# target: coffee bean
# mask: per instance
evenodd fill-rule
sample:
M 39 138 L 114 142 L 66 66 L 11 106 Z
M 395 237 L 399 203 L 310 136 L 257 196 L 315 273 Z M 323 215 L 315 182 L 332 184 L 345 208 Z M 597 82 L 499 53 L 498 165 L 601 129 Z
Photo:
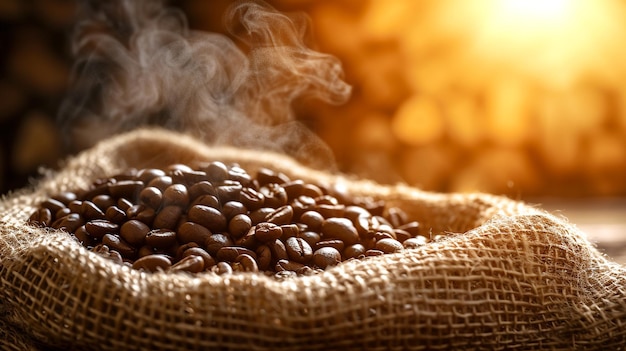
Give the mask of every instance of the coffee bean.
M 182 258 L 187 257 L 192 255 L 195 256 L 202 257 L 204 261 L 204 269 L 207 269 L 215 265 L 216 263 L 215 259 L 206 251 L 203 249 L 199 247 L 192 247 L 183 251 L 182 256 Z
M 160 229 L 153 229 L 148 232 L 145 237 L 145 243 L 153 248 L 160 249 L 166 249 L 173 246 L 177 240 L 177 236 L 175 231 L 166 229 L 158 228 Z
M 272 254 L 270 248 L 266 245 L 259 245 L 255 252 L 257 256 L 257 262 L 259 269 L 265 271 L 269 269 L 272 261 Z
M 158 209 L 161 205 L 163 197 L 162 191 L 155 187 L 146 187 L 140 192 L 139 197 L 140 201 L 147 206 L 154 209 Z
M 153 227 L 158 228 L 169 229 L 173 229 L 177 228 L 179 220 L 181 217 L 183 209 L 178 206 L 171 205 L 163 208 L 156 215 L 153 222 Z
M 315 199 L 316 198 L 323 196 L 324 194 L 321 189 L 317 186 L 313 184 L 307 183 L 308 184 L 304 184 L 300 191 L 299 195 L 302 196 L 308 196 Z
M 206 173 L 202 171 L 184 170 L 176 170 L 170 173 L 174 183 L 179 183 L 188 186 L 195 184 L 201 181 L 206 181 L 207 177 Z
M 47 208 L 39 208 L 38 210 L 31 215 L 29 219 L 29 223 L 35 224 L 35 225 L 44 227 L 46 226 L 50 226 L 52 221 L 52 216 L 51 211 Z
M 230 238 L 226 235 L 220 233 L 216 233 L 209 236 L 205 241 L 206 242 L 200 244 L 205 246 L 207 251 L 211 256 L 215 256 L 218 250 L 226 246 L 231 246 L 234 244 Z
M 288 259 L 288 255 L 285 246 L 283 242 L 277 239 L 266 244 L 267 246 L 270 250 L 272 258 L 276 261 L 279 260 L 284 259 L 284 260 Z
M 189 195 L 186 187 L 182 184 L 173 184 L 166 188 L 163 192 L 163 198 L 162 202 L 163 206 L 167 206 L 172 205 L 176 206 L 185 207 L 189 204 Z
M 268 184 L 260 189 L 261 193 L 265 196 L 265 200 L 264 205 L 273 208 L 277 208 L 283 206 L 287 204 L 288 198 L 287 193 L 284 188 L 277 184 Z
M 300 217 L 299 221 L 307 226 L 308 230 L 313 231 L 319 232 L 324 221 L 324 217 L 318 212 L 314 211 L 305 211 Z
M 208 179 L 213 182 L 221 182 L 229 178 L 228 167 L 224 163 L 216 161 L 217 162 L 212 162 L 203 169 L 207 175 Z
M 139 258 L 132 264 L 132 268 L 149 272 L 153 272 L 164 271 L 168 270 L 172 265 L 171 261 L 167 256 L 160 254 L 154 254 Z
M 220 211 L 214 208 L 206 206 L 200 205 L 195 205 L 189 209 L 187 216 L 188 220 L 196 223 L 200 224 L 208 229 L 213 232 L 220 232 L 225 230 L 227 225 L 226 218 Z
M 60 201 L 53 199 L 47 199 L 40 205 L 44 208 L 48 209 L 51 213 L 55 213 L 62 209 L 66 207 L 66 205 Z
M 122 257 L 126 258 L 130 258 L 134 257 L 137 251 L 132 245 L 124 240 L 120 236 L 113 234 L 105 234 L 102 238 L 102 243 L 107 246 L 112 250 L 114 250 L 120 253 Z
M 145 241 L 147 235 L 150 231 L 149 226 L 142 222 L 138 220 L 129 220 L 123 224 L 120 228 L 119 232 L 121 237 L 126 241 L 132 245 L 138 246 L 142 245 Z
M 420 235 L 415 237 L 407 239 L 403 242 L 403 246 L 408 249 L 411 249 L 420 247 L 424 245 L 429 241 L 426 237 Z
M 286 183 L 291 180 L 284 174 L 279 172 L 275 172 L 269 169 L 265 168 L 260 168 L 257 172 L 256 178 L 261 186 L 263 186 L 271 183 L 280 184 Z
M 294 272 L 303 268 L 304 264 L 298 262 L 292 261 L 286 259 L 282 259 L 278 261 L 277 262 L 275 266 L 275 271 L 279 272 L 280 271 L 292 271 Z
M 124 180 L 114 183 L 108 185 L 108 190 L 111 195 L 116 198 L 136 199 L 140 192 L 144 187 L 144 183 L 140 181 L 127 180 Z
M 285 245 L 286 250 L 289 258 L 293 261 L 300 263 L 307 263 L 312 258 L 313 252 L 311 247 L 304 239 L 295 237 L 291 237 L 286 240 Z
M 263 222 L 256 225 L 254 230 L 254 234 L 257 240 L 262 243 L 270 242 L 280 238 L 283 235 L 281 227 L 276 225 L 277 224 L 267 222 Z
M 333 238 L 343 241 L 346 245 L 350 245 L 354 244 L 359 240 L 359 236 L 357 231 L 351 221 L 345 218 L 329 218 L 324 221 L 321 228 L 321 232 L 324 237 Z
M 108 195 L 103 194 L 94 197 L 90 200 L 102 211 L 106 211 L 110 206 L 114 206 L 116 203 L 115 199 Z
M 114 223 L 118 224 L 124 222 L 127 218 L 126 213 L 116 206 L 112 206 L 107 209 L 105 214 L 105 218 Z
M 375 248 L 376 249 L 381 251 L 385 253 L 393 253 L 399 251 L 403 249 L 403 245 L 398 241 L 394 239 L 390 238 L 384 238 L 382 239 L 377 241 Z
M 319 204 L 315 206 L 314 205 L 315 210 L 321 214 L 324 218 L 339 217 L 344 217 L 345 215 L 345 206 L 343 205 L 333 205 Z
M 83 244 L 83 246 L 88 247 L 95 245 L 98 241 L 88 233 L 85 227 L 85 225 L 84 225 L 80 227 L 74 232 L 75 239 L 76 238 L 77 239 L 79 243 Z
M 89 201 L 83 201 L 82 204 L 81 213 L 85 218 L 89 220 L 92 219 L 104 219 L 105 215 L 103 211 L 94 204 L 93 202 Z
M 178 227 L 177 236 L 179 242 L 184 243 L 194 242 L 200 245 L 204 245 L 204 244 L 212 235 L 211 231 L 205 227 L 201 225 L 194 222 L 186 222 Z
M 101 239 L 105 234 L 118 234 L 120 230 L 119 225 L 107 220 L 93 220 L 86 223 L 84 227 L 87 233 L 92 237 L 97 239 Z
M 253 225 L 256 225 L 262 222 L 265 222 L 265 220 L 269 214 L 273 213 L 275 209 L 271 207 L 263 207 L 249 213 L 249 216 L 251 220 Z
M 133 203 L 129 200 L 124 198 L 120 198 L 117 202 L 117 207 L 121 209 L 121 210 L 125 212 L 129 210 L 133 205 Z
M 283 224 L 285 225 L 280 225 L 282 232 L 280 239 L 284 241 L 288 238 L 298 236 L 300 232 L 300 227 L 296 224 Z
M 217 197 L 222 204 L 231 201 L 240 201 L 240 193 L 244 187 L 240 183 L 231 181 L 224 181 L 221 185 L 217 186 L 216 191 L 217 189 Z
M 278 208 L 274 211 L 270 213 L 266 216 L 265 221 L 279 225 L 284 225 L 288 224 L 292 222 L 294 211 L 293 213 L 293 209 L 290 205 L 286 205 Z
M 80 215 L 75 213 L 72 213 L 58 219 L 53 223 L 52 222 L 52 227 L 56 229 L 65 231 L 69 233 L 73 232 L 85 223 L 84 219 Z
M 366 250 L 364 246 L 361 244 L 357 243 L 349 246 L 344 249 L 342 255 L 343 259 L 360 258 L 358 257 L 364 256 Z
M 374 249 L 373 249 L 366 250 L 365 255 L 365 256 L 370 257 L 379 256 L 384 254 L 384 252 L 380 250 Z
M 321 240 L 321 237 L 319 233 L 310 231 L 303 231 L 298 234 L 298 237 L 300 237 L 304 239 L 311 247 L 315 247 L 317 243 Z
M 201 205 L 210 207 L 218 209 L 220 208 L 220 203 L 217 197 L 212 195 L 200 195 L 191 203 L 191 207 L 198 205 Z
M 145 184 L 147 184 L 156 178 L 165 176 L 166 174 L 163 170 L 154 168 L 146 168 L 138 171 L 136 175 L 137 180 L 141 181 Z
M 402 225 L 397 228 L 403 230 L 404 230 L 410 233 L 411 237 L 416 237 L 421 234 L 420 231 L 420 226 L 419 222 L 415 221 L 413 221 Z
M 249 217 L 245 214 L 238 214 L 229 221 L 228 230 L 232 236 L 236 239 L 243 237 L 252 227 L 252 223 Z
M 171 271 L 183 271 L 191 273 L 197 273 L 202 272 L 205 268 L 205 262 L 202 256 L 190 255 L 183 258 L 179 261 L 171 266 Z
M 313 246 L 316 250 L 323 247 L 332 247 L 339 251 L 339 252 L 343 251 L 345 247 L 345 243 L 342 241 L 338 239 L 325 239 L 327 240 L 322 240 L 318 242 Z
M 204 195 L 210 195 L 214 197 L 218 194 L 213 185 L 213 184 L 208 181 L 201 181 L 192 185 L 188 188 L 189 196 L 192 200 Z
M 228 220 L 232 219 L 233 217 L 239 214 L 247 214 L 248 211 L 246 207 L 241 203 L 237 201 L 229 201 L 224 204 L 222 208 L 222 212 L 223 214 L 226 218 Z
M 323 269 L 327 268 L 327 267 L 336 265 L 341 262 L 341 253 L 336 249 L 332 247 L 323 247 L 316 250 L 313 254 L 313 261 L 315 265 Z
M 236 258 L 236 262 L 241 264 L 242 267 L 245 272 L 258 272 L 259 268 L 258 267 L 257 262 L 253 256 L 243 253 L 245 254 L 241 254 Z
M 216 254 L 216 259 L 219 261 L 223 261 L 234 262 L 238 256 L 242 254 L 246 254 L 256 258 L 255 252 L 251 250 L 244 247 L 232 246 L 226 246 L 219 249 Z
M 219 262 L 214 266 L 212 267 L 211 271 L 219 275 L 228 275 L 233 273 L 233 269 L 232 269 L 231 265 L 225 262 Z
M 71 202 L 77 200 L 77 196 L 74 192 L 62 192 L 51 198 L 62 203 L 67 206 Z
M 172 185 L 173 181 L 171 177 L 169 176 L 160 176 L 153 179 L 148 183 L 147 184 L 148 187 L 154 187 L 158 189 L 162 192 L 168 187 Z
M 238 200 L 245 206 L 248 210 L 253 211 L 263 206 L 265 200 L 265 196 L 261 193 L 252 188 L 246 187 L 240 191 Z
M 64 217 L 68 215 L 73 212 L 69 209 L 70 208 L 65 207 L 61 209 L 54 214 L 54 218 L 60 218 Z

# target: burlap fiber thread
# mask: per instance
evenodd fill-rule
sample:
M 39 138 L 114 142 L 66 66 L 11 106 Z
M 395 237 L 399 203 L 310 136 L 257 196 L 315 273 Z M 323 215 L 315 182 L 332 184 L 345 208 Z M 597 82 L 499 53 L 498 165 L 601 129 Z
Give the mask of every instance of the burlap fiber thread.
M 10 195 L 0 202 L 0 344 L 3 350 L 385 350 L 393 349 L 438 350 L 617 350 L 626 348 L 626 268 L 605 259 L 577 228 L 563 220 L 526 204 L 486 194 L 444 194 L 424 192 L 407 186 L 383 186 L 308 169 L 285 157 L 269 153 L 208 147 L 193 138 L 161 130 L 140 130 L 110 139 L 67 161 L 62 170 L 41 180 L 35 187 Z M 351 193 L 371 195 L 398 206 L 435 233 L 449 233 L 443 240 L 399 253 L 342 263 L 320 275 L 281 280 L 252 273 L 230 275 L 170 273 L 148 274 L 126 268 L 88 251 L 64 233 L 33 228 L 25 222 L 43 199 L 61 191 L 85 188 L 96 178 L 108 176 L 130 167 L 163 167 L 172 163 L 190 163 L 197 160 L 237 162 L 252 173 L 261 165 L 282 171 L 292 177 L 318 183 L 343 182 Z

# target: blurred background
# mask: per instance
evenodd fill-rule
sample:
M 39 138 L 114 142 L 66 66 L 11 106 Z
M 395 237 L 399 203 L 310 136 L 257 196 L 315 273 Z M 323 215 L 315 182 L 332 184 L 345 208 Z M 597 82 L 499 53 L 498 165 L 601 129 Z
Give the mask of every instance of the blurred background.
M 449 192 L 483 191 L 536 203 L 549 210 L 561 212 L 597 240 L 609 255 L 626 262 L 626 161 L 626 53 L 622 41 L 626 34 L 626 3 L 616 0 L 397 0 L 271 0 L 270 4 L 282 11 L 304 11 L 310 16 L 315 49 L 337 56 L 343 63 L 346 81 L 353 86 L 353 95 L 345 105 L 334 106 L 308 101 L 294 105 L 296 116 L 331 147 L 341 171 L 387 183 L 404 182 L 430 191 Z M 26 186 L 42 166 L 53 168 L 72 151 L 65 148 L 55 117 L 68 85 L 72 61 L 70 46 L 71 30 L 75 20 L 76 2 L 71 0 L 0 0 L 0 134 L 0 193 Z M 192 29 L 224 33 L 222 15 L 231 1 L 177 0 L 168 3 L 185 11 Z

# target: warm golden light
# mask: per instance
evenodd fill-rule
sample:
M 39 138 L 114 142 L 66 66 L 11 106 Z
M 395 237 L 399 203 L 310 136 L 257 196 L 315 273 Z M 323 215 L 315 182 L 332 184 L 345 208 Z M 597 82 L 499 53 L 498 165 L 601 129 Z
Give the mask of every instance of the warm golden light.
M 502 15 L 506 19 L 515 21 L 517 20 L 524 21 L 537 22 L 541 23 L 559 21 L 567 17 L 568 13 L 572 7 L 572 0 L 503 0 L 496 3 L 496 11 Z

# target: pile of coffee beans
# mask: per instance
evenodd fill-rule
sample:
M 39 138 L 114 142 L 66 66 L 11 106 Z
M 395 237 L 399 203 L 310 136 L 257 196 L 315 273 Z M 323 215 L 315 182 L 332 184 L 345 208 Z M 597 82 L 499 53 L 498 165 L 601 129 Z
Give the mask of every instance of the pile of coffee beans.
M 407 220 L 407 215 L 399 208 L 386 206 L 385 202 L 363 197 L 352 197 L 334 187 L 304 182 L 267 168 L 260 169 L 254 178 L 237 164 L 227 165 L 221 162 L 210 162 L 193 168 L 178 163 L 163 169 L 131 169 L 115 176 L 96 180 L 88 190 L 79 193 L 65 192 L 44 201 L 28 220 L 31 224 L 65 231 L 87 248 L 120 263 L 145 271 L 184 271 L 194 273 L 205 271 L 226 274 L 236 271 L 264 272 L 281 276 L 315 273 L 346 260 L 381 255 L 422 245 L 429 240 L 420 233 L 419 223 Z

